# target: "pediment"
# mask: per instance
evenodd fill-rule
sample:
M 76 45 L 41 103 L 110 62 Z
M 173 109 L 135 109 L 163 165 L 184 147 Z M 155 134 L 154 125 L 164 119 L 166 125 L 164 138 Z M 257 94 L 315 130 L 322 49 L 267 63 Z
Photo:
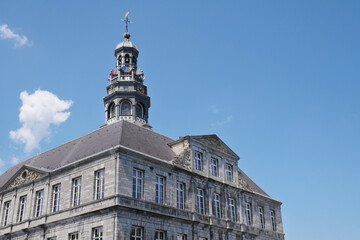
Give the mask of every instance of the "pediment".
M 214 135 L 201 135 L 199 136 L 191 136 L 191 138 L 199 142 L 203 145 L 216 151 L 227 155 L 237 160 L 239 159 L 239 156 L 228 147 L 218 136 Z
M 43 171 L 35 169 L 30 167 L 24 166 L 12 177 L 6 185 L 7 185 L 6 189 L 10 189 L 13 188 L 18 187 L 25 184 L 33 181 L 40 178 L 44 177 L 46 173 Z

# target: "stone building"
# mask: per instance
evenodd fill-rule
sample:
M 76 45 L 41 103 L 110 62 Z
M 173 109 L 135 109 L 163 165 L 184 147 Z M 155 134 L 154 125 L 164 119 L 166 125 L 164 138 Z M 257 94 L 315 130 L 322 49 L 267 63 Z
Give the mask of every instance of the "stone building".
M 144 74 L 137 69 L 138 48 L 130 41 L 130 34 L 126 31 L 123 42 L 119 43 L 115 50 L 117 69 L 113 74 L 104 99 L 105 111 L 105 124 L 95 131 L 24 161 L 12 167 L 0 177 L 0 240 L 68 240 L 82 239 L 103 240 L 117 239 L 146 240 L 247 240 L 284 239 L 281 211 L 281 202 L 273 199 L 254 183 L 238 166 L 239 157 L 216 135 L 185 136 L 175 140 L 153 131 L 148 123 L 150 101 L 144 81 Z

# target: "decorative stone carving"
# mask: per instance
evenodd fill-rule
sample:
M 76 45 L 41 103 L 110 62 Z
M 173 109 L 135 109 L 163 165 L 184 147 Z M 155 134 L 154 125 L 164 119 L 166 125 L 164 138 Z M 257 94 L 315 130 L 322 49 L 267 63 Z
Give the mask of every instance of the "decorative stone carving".
M 9 189 L 25 184 L 25 183 L 33 181 L 44 176 L 44 174 L 43 174 L 26 169 L 24 169 L 14 180 L 8 187 L 7 189 Z
M 191 153 L 189 144 L 186 140 L 184 143 L 184 148 L 183 152 L 181 152 L 178 156 L 177 155 L 173 161 L 174 164 L 181 167 L 191 170 L 192 168 Z
M 216 137 L 209 136 L 205 137 L 202 137 L 200 141 L 211 148 L 215 149 L 216 151 L 224 153 L 230 155 L 234 155 L 234 153 L 219 139 Z
M 251 191 L 252 191 L 250 187 L 246 181 L 244 179 L 241 172 L 239 170 L 238 173 L 238 179 L 240 188 L 245 189 Z

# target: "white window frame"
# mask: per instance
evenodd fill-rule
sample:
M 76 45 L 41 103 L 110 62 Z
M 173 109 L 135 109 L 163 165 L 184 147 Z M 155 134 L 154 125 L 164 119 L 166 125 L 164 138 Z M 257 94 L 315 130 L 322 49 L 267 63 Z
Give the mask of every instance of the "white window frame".
M 137 199 L 142 199 L 143 195 L 143 183 L 144 171 L 137 169 L 134 168 L 133 171 L 133 197 Z
M 161 230 L 156 230 L 155 233 L 155 240 L 166 240 L 166 232 Z
M 100 169 L 102 170 L 95 171 L 94 176 L 95 174 L 94 181 L 95 181 L 94 186 L 94 199 L 97 200 L 102 199 L 104 198 L 104 194 L 105 178 L 105 169 Z
M 211 175 L 214 176 L 219 176 L 219 172 L 218 170 L 219 164 L 219 160 L 217 158 L 211 157 L 210 164 Z
M 52 208 L 52 212 L 58 212 L 60 208 L 60 200 L 61 188 L 61 184 L 55 184 L 57 185 L 53 185 L 52 190 L 52 206 L 51 204 Z
M 129 239 L 134 240 L 144 240 L 144 229 L 143 227 L 133 226 L 131 232 L 131 238 Z
M 186 240 L 187 238 L 186 234 L 177 234 L 177 240 Z
M 93 228 L 92 231 L 92 238 L 90 239 L 95 240 L 103 240 L 103 227 L 95 227 L 97 228 Z
M 166 181 L 165 177 L 158 175 L 156 175 L 156 194 L 155 199 L 156 203 L 160 204 L 164 204 L 165 202 L 165 191 Z
M 79 206 L 81 201 L 81 185 L 82 179 L 81 177 L 77 177 L 72 180 L 72 206 Z
M 26 195 L 19 197 L 18 213 L 17 222 L 21 222 L 24 221 L 26 210 L 27 195 Z
M 272 230 L 274 231 L 278 230 L 276 228 L 276 224 L 275 211 L 274 210 L 270 210 L 270 215 L 272 227 Z
M 2 226 L 7 226 L 9 222 L 10 210 L 11 204 L 11 200 L 9 201 L 4 202 L 3 211 Z
M 245 211 L 247 223 L 247 225 L 252 225 L 252 204 L 247 202 L 246 204 L 245 202 Z
M 229 203 L 229 219 L 234 222 L 236 222 L 237 219 L 236 214 L 235 199 L 231 198 L 230 197 L 228 201 Z
M 44 190 L 42 189 L 43 190 L 36 191 L 35 196 L 35 200 L 34 217 L 37 218 L 35 217 L 40 217 L 42 215 L 43 203 L 44 194 Z
M 205 210 L 204 195 L 204 190 L 199 188 L 197 188 L 196 193 L 196 201 L 197 213 L 201 214 L 205 214 Z
M 203 171 L 203 153 L 198 151 L 195 151 L 194 153 L 195 165 L 195 169 L 201 171 Z
M 185 207 L 185 184 L 181 182 L 177 182 L 176 184 L 177 196 L 177 208 L 180 209 L 184 209 Z
M 231 182 L 233 182 L 233 166 L 230 164 L 226 164 L 225 169 L 226 181 Z
M 259 221 L 259 227 L 263 229 L 265 229 L 265 223 L 264 212 L 264 208 L 260 206 L 258 207 Z
M 69 236 L 69 240 L 78 240 L 79 238 L 79 233 L 77 232 L 73 232 L 75 233 L 70 233 Z
M 221 218 L 221 203 L 220 194 L 214 193 L 214 216 L 217 218 Z

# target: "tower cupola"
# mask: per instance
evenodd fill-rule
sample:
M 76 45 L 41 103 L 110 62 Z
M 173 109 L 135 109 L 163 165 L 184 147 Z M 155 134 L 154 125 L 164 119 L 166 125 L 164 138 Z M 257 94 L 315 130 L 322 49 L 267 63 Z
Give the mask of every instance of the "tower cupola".
M 106 116 L 106 124 L 110 124 L 117 121 L 122 120 L 130 121 L 145 127 L 151 127 L 148 123 L 148 113 L 150 106 L 150 98 L 147 94 L 147 88 L 144 84 L 145 77 L 142 71 L 138 70 L 137 61 L 139 53 L 137 46 L 130 41 L 130 34 L 128 31 L 128 24 L 131 22 L 127 13 L 122 21 L 124 21 L 126 25 L 126 31 L 124 34 L 124 40 L 116 46 L 115 50 L 116 64 L 116 71 L 111 73 L 110 83 L 107 87 L 107 96 L 104 97 L 104 101 Z

